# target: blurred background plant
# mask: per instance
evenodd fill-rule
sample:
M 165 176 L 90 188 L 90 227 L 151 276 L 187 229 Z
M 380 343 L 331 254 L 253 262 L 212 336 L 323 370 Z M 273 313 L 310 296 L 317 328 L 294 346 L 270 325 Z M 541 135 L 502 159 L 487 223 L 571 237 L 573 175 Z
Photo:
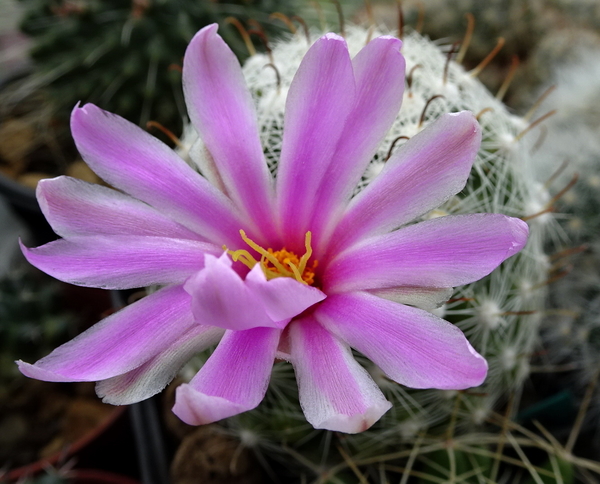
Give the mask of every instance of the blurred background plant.
M 41 459 L 57 462 L 61 454 L 68 455 L 73 445 L 81 447 L 83 443 L 77 443 L 93 432 L 109 418 L 122 413 L 121 409 L 102 404 L 95 396 L 93 384 L 81 383 L 70 385 L 55 383 L 44 383 L 23 377 L 14 363 L 19 359 L 34 361 L 48 354 L 54 348 L 75 336 L 97 319 L 108 306 L 108 299 L 103 291 L 75 288 L 50 277 L 27 264 L 15 264 L 0 277 L 0 470 L 15 472 L 16 468 L 33 465 Z
M 67 117 L 77 102 L 92 102 L 107 110 L 117 113 L 142 127 L 151 119 L 173 130 L 181 130 L 181 119 L 186 115 L 182 94 L 180 68 L 187 43 L 200 28 L 216 21 L 221 24 L 221 34 L 242 61 L 247 55 L 247 51 L 234 26 L 227 23 L 227 18 L 232 16 L 242 22 L 252 19 L 259 21 L 266 35 L 274 35 L 282 30 L 281 22 L 269 18 L 269 12 L 280 11 L 291 14 L 296 8 L 293 2 L 278 2 L 274 0 L 234 0 L 229 2 L 181 0 L 133 0 L 129 2 L 118 0 L 21 0 L 26 10 L 21 26 L 22 31 L 33 39 L 31 54 L 34 63 L 35 75 L 30 78 L 36 86 L 48 86 L 52 100 L 60 116 Z
M 545 352 L 542 357 L 547 364 L 565 371 L 557 374 L 557 382 L 563 390 L 588 399 L 589 411 L 583 425 L 594 436 L 590 452 L 600 456 L 600 392 L 597 384 L 600 368 L 600 141 L 598 134 L 600 127 L 600 113 L 597 102 L 600 92 L 600 44 L 593 46 L 584 44 L 571 47 L 569 57 L 553 64 L 546 82 L 538 90 L 553 89 L 540 108 L 557 112 L 547 123 L 548 135 L 535 156 L 534 162 L 539 174 L 547 165 L 558 171 L 559 184 L 577 175 L 579 181 L 558 201 L 558 208 L 562 214 L 560 225 L 568 242 L 560 247 L 562 255 L 572 253 L 568 264 L 562 264 L 565 277 L 550 286 L 549 317 L 545 319 L 542 331 Z
M 22 11 L 21 30 L 29 40 L 30 71 L 0 91 L 0 171 L 32 189 L 41 178 L 65 174 L 93 182 L 101 182 L 76 155 L 67 123 L 71 111 L 78 102 L 92 102 L 104 109 L 116 113 L 145 128 L 152 121 L 154 133 L 168 142 L 168 132 L 180 132 L 186 114 L 181 85 L 181 62 L 188 42 L 200 28 L 215 21 L 221 25 L 220 32 L 242 61 L 249 54 L 234 24 L 254 20 L 259 27 L 252 35 L 258 38 L 257 50 L 265 49 L 260 39 L 280 33 L 284 27 L 280 20 L 270 17 L 271 12 L 279 11 L 291 15 L 297 8 L 295 1 L 259 0 L 206 1 L 180 0 L 21 0 L 18 6 Z M 10 38 L 21 38 L 14 33 Z
M 61 298 L 61 291 L 64 291 L 64 285 L 58 281 L 48 277 L 33 268 L 22 266 L 8 272 L 0 281 L 0 338 L 0 382 L 3 384 L 0 389 L 4 390 L 7 382 L 20 375 L 13 361 L 19 359 L 35 359 L 50 352 L 57 345 L 74 336 L 74 315 L 66 309 Z

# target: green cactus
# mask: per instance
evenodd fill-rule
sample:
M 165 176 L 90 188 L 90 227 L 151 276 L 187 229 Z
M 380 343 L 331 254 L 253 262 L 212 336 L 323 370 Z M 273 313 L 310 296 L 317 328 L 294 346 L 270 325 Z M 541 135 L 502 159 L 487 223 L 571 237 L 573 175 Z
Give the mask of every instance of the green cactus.
M 47 353 L 73 335 L 75 319 L 74 315 L 65 310 L 61 297 L 62 283 L 46 276 L 38 271 L 28 267 L 14 269 L 0 281 L 0 384 L 7 383 L 19 374 L 14 361 L 21 358 L 34 360 Z

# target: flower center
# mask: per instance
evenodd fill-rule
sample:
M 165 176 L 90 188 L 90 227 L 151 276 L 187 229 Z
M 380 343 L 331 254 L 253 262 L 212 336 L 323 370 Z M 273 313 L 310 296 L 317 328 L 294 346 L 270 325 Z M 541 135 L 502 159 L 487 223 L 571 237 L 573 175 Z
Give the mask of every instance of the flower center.
M 231 256 L 234 261 L 239 261 L 251 269 L 259 262 L 265 276 L 269 280 L 278 277 L 291 277 L 304 284 L 310 285 L 314 284 L 315 270 L 318 265 L 318 260 L 314 260 L 309 267 L 308 262 L 312 254 L 311 239 L 311 231 L 306 232 L 305 239 L 305 252 L 300 258 L 296 253 L 289 251 L 285 248 L 275 251 L 271 248 L 265 249 L 250 239 L 243 230 L 240 230 L 240 234 L 245 243 L 261 255 L 260 261 L 258 261 L 246 250 L 241 249 L 234 251 L 228 250 L 224 247 Z

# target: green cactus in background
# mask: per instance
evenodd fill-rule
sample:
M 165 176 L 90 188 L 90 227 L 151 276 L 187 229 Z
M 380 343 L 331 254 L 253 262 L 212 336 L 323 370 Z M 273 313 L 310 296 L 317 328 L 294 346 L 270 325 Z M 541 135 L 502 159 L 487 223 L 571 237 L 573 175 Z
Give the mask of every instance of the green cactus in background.
M 595 385 L 596 390 L 589 393 L 590 417 L 584 426 L 595 433 L 595 452 L 600 450 L 598 415 L 600 411 L 600 392 L 597 384 L 600 368 L 600 144 L 597 133 L 600 128 L 600 112 L 596 101 L 600 95 L 600 87 L 597 80 L 600 73 L 600 42 L 594 47 L 582 44 L 573 49 L 568 59 L 560 59 L 546 67 L 552 73 L 545 83 L 556 87 L 540 107 L 540 112 L 555 110 L 556 114 L 547 122 L 548 138 L 537 152 L 534 160 L 538 178 L 543 178 L 546 166 L 559 172 L 552 195 L 558 196 L 562 187 L 572 186 L 558 199 L 557 208 L 561 214 L 560 227 L 564 233 L 564 240 L 553 262 L 565 276 L 550 287 L 550 311 L 544 321 L 542 336 L 545 362 L 569 370 L 562 373 L 561 384 L 584 402 L 586 392 Z
M 288 14 L 294 7 L 294 2 L 279 2 L 275 0 L 233 0 L 228 2 L 184 0 L 133 0 L 129 2 L 118 0 L 21 0 L 25 7 L 25 15 L 22 25 L 22 31 L 34 38 L 34 45 L 31 54 L 35 63 L 33 86 L 48 86 L 60 115 L 66 119 L 77 102 L 91 102 L 143 126 L 151 119 L 174 131 L 181 130 L 181 119 L 186 116 L 181 87 L 180 65 L 188 42 L 202 26 L 215 22 L 221 23 L 220 33 L 242 60 L 249 54 L 234 26 L 225 21 L 230 15 L 244 23 L 251 19 L 258 21 L 268 36 L 285 27 L 281 21 L 269 18 L 269 12 L 280 11 Z
M 54 347 L 72 336 L 74 332 L 75 315 L 65 309 L 63 298 L 64 285 L 29 267 L 18 267 L 7 274 L 0 282 L 0 388 L 15 377 L 20 375 L 14 364 L 15 359 L 28 358 L 34 359 L 46 354 Z

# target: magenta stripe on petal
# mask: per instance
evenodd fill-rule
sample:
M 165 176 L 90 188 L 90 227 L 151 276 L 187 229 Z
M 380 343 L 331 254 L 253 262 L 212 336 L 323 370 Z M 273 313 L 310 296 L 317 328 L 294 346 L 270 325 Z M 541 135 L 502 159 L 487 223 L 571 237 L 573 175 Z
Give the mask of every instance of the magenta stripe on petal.
M 239 229 L 244 228 L 231 201 L 191 168 L 172 150 L 156 138 L 119 116 L 106 112 L 91 104 L 76 108 L 71 115 L 71 130 L 78 149 L 85 161 L 97 174 L 111 185 L 150 205 L 179 223 L 199 233 L 215 243 L 232 245 L 239 242 Z
M 487 363 L 471 346 L 461 331 L 454 325 L 423 310 L 399 304 L 365 293 L 349 293 L 330 296 L 319 307 L 314 315 L 321 324 L 348 344 L 362 353 L 377 365 L 394 381 L 413 388 L 464 389 L 480 385 L 487 375 Z
M 149 398 L 163 390 L 171 381 L 183 366 L 194 355 L 217 343 L 225 331 L 223 329 L 195 324 L 184 334 L 163 351 L 139 367 L 124 374 L 98 382 L 96 386 L 96 392 L 103 402 L 115 405 L 126 405 L 138 402 Z
M 334 155 L 317 194 L 318 198 L 311 228 L 316 235 L 315 245 L 319 245 L 321 231 L 326 230 L 332 218 L 340 215 L 375 152 L 397 115 L 402 102 L 404 90 L 405 61 L 400 51 L 401 41 L 388 35 L 374 39 L 361 50 L 352 61 L 356 83 L 356 103 L 347 121 Z
M 125 235 L 158 236 L 198 240 L 203 240 L 201 236 L 175 222 L 148 205 L 127 195 L 112 189 L 66 176 L 62 176 L 53 179 L 41 180 L 37 187 L 37 198 L 43 213 L 55 232 L 62 237 L 94 235 Z
M 312 317 L 293 321 L 289 327 L 290 334 L 291 360 L 295 370 L 300 392 L 300 403 L 308 421 L 313 427 L 348 433 L 357 433 L 366 430 L 384 414 L 391 406 L 367 372 L 355 361 L 349 348 L 326 330 Z
M 445 114 L 401 146 L 386 164 L 382 172 L 360 193 L 351 202 L 333 236 L 331 250 L 338 251 L 369 235 L 385 233 L 409 222 L 437 207 L 457 193 L 464 187 L 481 142 L 481 130 L 477 121 L 472 113 L 466 111 L 458 113 Z
M 199 425 L 209 423 L 253 409 L 262 401 L 266 392 L 280 336 L 281 330 L 269 328 L 256 328 L 244 331 L 227 331 L 215 351 L 198 373 L 190 382 L 177 388 L 176 401 L 172 411 L 185 422 L 191 425 Z
M 470 283 L 487 275 L 506 259 L 522 249 L 527 241 L 528 227 L 522 220 L 499 214 L 469 214 L 441 217 L 405 227 L 389 234 L 373 237 L 342 253 L 327 267 L 323 279 L 326 283 L 325 293 L 390 288 L 401 286 L 416 286 L 432 288 L 448 288 Z
M 189 305 L 189 297 L 180 285 L 163 289 L 138 301 L 101 321 L 72 340 L 62 345 L 33 365 L 19 361 L 19 369 L 26 376 L 46 381 L 95 381 L 104 380 L 133 370 L 167 348 L 194 324 Z
M 254 102 L 246 85 L 238 60 L 229 47 L 217 33 L 218 24 L 212 24 L 199 31 L 191 41 L 186 51 L 183 67 L 183 86 L 190 117 L 211 155 L 227 193 L 242 211 L 246 212 L 269 240 L 273 240 L 275 232 L 273 213 L 273 181 L 268 169 L 260 141 Z
M 21 246 L 24 255 L 32 265 L 60 280 L 77 285 L 110 289 L 124 289 L 142 287 L 157 284 L 181 283 L 188 277 L 204 267 L 204 253 L 217 253 L 221 250 L 211 244 L 195 241 L 162 237 L 150 237 L 117 235 L 115 236 L 80 236 L 54 241 L 39 247 L 29 249 Z
M 308 227 L 321 181 L 331 160 L 348 116 L 353 108 L 355 100 L 355 84 L 351 62 L 345 41 L 335 34 L 327 34 L 316 41 L 306 54 L 291 84 L 286 103 L 282 149 L 277 176 L 277 193 L 281 224 L 287 241 L 296 240 L 299 247 L 287 246 L 289 250 L 303 249 L 304 235 Z

